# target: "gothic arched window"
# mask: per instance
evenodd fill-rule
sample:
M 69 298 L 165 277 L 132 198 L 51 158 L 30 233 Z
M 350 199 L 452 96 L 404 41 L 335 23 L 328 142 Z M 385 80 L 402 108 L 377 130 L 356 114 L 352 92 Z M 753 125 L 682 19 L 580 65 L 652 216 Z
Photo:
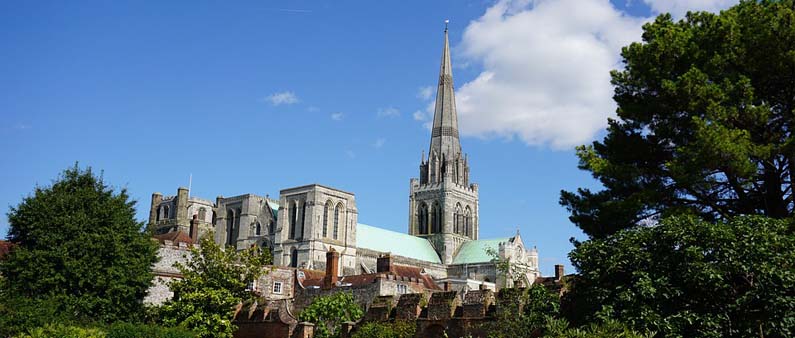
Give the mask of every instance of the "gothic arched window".
M 235 224 L 235 215 L 234 210 L 231 209 L 227 210 L 227 233 L 226 235 L 227 239 L 226 244 L 229 245 L 233 245 L 235 239 L 233 237 L 234 228 Z
M 296 235 L 297 212 L 297 204 L 294 202 L 290 205 L 289 210 L 289 238 L 291 239 L 295 239 Z
M 261 234 L 261 226 L 260 222 L 256 222 L 255 230 L 255 234 L 256 236 L 260 236 Z
M 442 231 L 441 227 L 442 221 L 442 216 L 441 209 L 438 203 L 434 202 L 431 213 L 431 223 L 432 233 L 441 233 Z
M 169 214 L 170 210 L 168 205 L 167 205 L 163 207 L 163 219 L 170 219 Z
M 306 216 L 306 207 L 307 209 L 306 201 L 302 202 L 301 216 L 300 229 L 299 227 L 298 237 L 302 239 L 303 237 L 305 224 Z
M 206 209 L 203 207 L 201 207 L 198 212 L 198 219 L 203 222 L 205 222 L 206 213 Z
M 340 214 L 342 210 L 342 205 L 341 203 L 336 205 L 334 212 L 333 236 L 333 239 L 338 239 L 339 232 L 339 228 Z
M 420 205 L 418 209 L 418 230 L 419 234 L 428 234 L 428 208 L 427 204 L 423 202 Z
M 331 207 L 331 202 L 329 199 L 324 206 L 323 216 L 322 231 L 322 237 L 324 238 L 328 237 L 328 224 L 329 214 Z
M 472 225 L 472 217 L 471 210 L 469 206 L 467 206 L 465 210 L 463 220 L 464 218 L 464 224 L 465 236 L 471 236 L 473 232 Z
M 463 218 L 463 214 L 460 203 L 457 203 L 455 209 L 453 216 L 454 218 L 454 233 L 459 234 L 463 234 L 463 229 L 464 225 Z
M 296 248 L 292 248 L 290 258 L 290 266 L 295 268 L 298 267 L 298 253 Z

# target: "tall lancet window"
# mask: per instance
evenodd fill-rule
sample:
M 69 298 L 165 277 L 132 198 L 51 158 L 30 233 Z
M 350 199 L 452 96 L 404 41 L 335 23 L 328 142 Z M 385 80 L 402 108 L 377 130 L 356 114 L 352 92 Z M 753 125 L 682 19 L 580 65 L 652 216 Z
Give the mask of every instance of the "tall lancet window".
M 301 216 L 300 229 L 299 227 L 298 238 L 303 239 L 304 230 L 306 217 L 306 210 L 307 208 L 306 201 L 302 202 Z
M 324 207 L 323 215 L 323 219 L 322 228 L 323 226 L 322 233 L 322 237 L 324 238 L 328 237 L 328 226 L 329 214 L 331 207 L 331 200 L 327 201 Z
M 442 220 L 442 216 L 441 209 L 438 203 L 434 202 L 431 213 L 431 225 L 432 233 L 441 233 L 442 231 L 442 226 L 441 228 Z
M 465 236 L 471 236 L 473 232 L 473 229 L 471 229 L 472 225 L 472 217 L 471 210 L 469 206 L 467 206 L 464 213 L 464 222 L 465 222 L 464 226 L 465 232 Z
M 234 210 L 230 209 L 228 210 L 227 211 L 227 233 L 226 235 L 227 239 L 226 244 L 229 245 L 233 245 L 234 243 L 235 238 L 233 238 L 234 227 L 235 223 L 235 215 Z
M 428 234 L 428 208 L 427 204 L 423 202 L 419 206 L 417 215 L 418 219 L 417 221 L 419 234 Z
M 456 206 L 454 213 L 454 233 L 458 234 L 460 235 L 464 233 L 464 229 L 463 212 L 460 203 L 457 203 Z
M 296 248 L 292 248 L 291 250 L 290 259 L 290 266 L 295 268 L 298 267 L 298 253 Z
M 297 212 L 297 206 L 296 202 L 294 202 L 290 205 L 289 210 L 289 238 L 291 239 L 295 239 L 296 234 Z
M 338 239 L 339 231 L 339 225 L 341 209 L 342 209 L 342 204 L 337 204 L 334 211 L 334 215 L 333 234 L 333 239 Z

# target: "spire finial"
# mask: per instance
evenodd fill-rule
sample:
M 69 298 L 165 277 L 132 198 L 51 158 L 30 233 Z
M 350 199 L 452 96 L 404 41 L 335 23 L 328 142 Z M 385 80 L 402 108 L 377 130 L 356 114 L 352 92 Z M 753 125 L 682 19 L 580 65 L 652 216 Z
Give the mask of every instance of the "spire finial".
M 449 31 L 448 30 L 448 25 L 450 21 L 451 20 L 447 19 L 443 22 L 445 22 L 445 32 Z

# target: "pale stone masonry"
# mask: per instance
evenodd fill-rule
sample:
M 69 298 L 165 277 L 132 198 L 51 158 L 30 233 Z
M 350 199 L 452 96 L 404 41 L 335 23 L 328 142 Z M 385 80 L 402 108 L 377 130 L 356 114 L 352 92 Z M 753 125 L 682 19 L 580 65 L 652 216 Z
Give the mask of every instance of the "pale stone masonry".
M 191 231 L 191 220 L 195 218 L 199 236 L 213 230 L 217 243 L 239 249 L 255 246 L 267 248 L 273 253 L 274 265 L 294 270 L 326 271 L 326 254 L 332 250 L 339 255 L 336 276 L 365 275 L 375 273 L 377 259 L 388 253 L 396 264 L 419 269 L 449 290 L 494 289 L 498 286 L 511 285 L 514 279 L 525 285 L 532 284 L 539 275 L 538 254 L 535 248 L 527 247 L 518 232 L 514 236 L 492 239 L 480 239 L 479 186 L 470 181 L 469 157 L 462 151 L 459 135 L 448 34 L 445 28 L 444 41 L 430 141 L 427 157 L 424 151 L 419 167 L 419 178 L 410 178 L 407 233 L 400 233 L 361 223 L 354 193 L 318 184 L 312 184 L 280 190 L 278 200 L 251 194 L 228 197 L 218 196 L 214 202 L 192 196 L 186 188 L 179 188 L 175 196 L 152 195 L 149 225 L 157 234 Z M 492 258 L 486 251 L 496 252 L 500 257 L 525 268 L 525 273 L 501 281 Z M 265 289 L 272 289 L 272 281 L 263 281 L 271 285 Z M 286 297 L 274 294 L 274 300 Z

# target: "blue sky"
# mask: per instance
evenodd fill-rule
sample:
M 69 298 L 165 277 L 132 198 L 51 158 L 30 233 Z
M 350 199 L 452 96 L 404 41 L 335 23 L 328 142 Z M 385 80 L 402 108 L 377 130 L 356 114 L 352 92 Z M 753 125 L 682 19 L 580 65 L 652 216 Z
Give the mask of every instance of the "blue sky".
M 247 193 L 277 196 L 280 189 L 316 182 L 356 193 L 360 222 L 406 232 L 409 178 L 417 176 L 421 152 L 429 147 L 428 106 L 436 91 L 426 89 L 436 83 L 442 47 L 443 19 L 450 19 L 450 33 L 464 153 L 469 153 L 472 181 L 480 184 L 481 238 L 504 237 L 520 231 L 526 244 L 538 246 L 543 274 L 552 274 L 553 264 L 568 263 L 569 237 L 583 237 L 557 202 L 560 189 L 599 188 L 589 174 L 578 170 L 573 147 L 598 138 L 613 109 L 606 71 L 620 66 L 619 47 L 639 38 L 640 24 L 660 11 L 672 11 L 679 18 L 686 9 L 720 9 L 732 2 L 719 0 L 668 1 L 541 0 L 523 1 L 310 2 L 306 1 L 198 2 L 85 1 L 81 2 L 1 2 L 0 11 L 0 203 L 6 211 L 39 185 L 46 185 L 75 162 L 103 171 L 107 183 L 126 188 L 138 204 L 138 219 L 145 220 L 152 191 L 171 195 L 193 175 L 192 195 L 210 199 Z M 7 217 L 1 217 L 0 234 L 8 231 Z

